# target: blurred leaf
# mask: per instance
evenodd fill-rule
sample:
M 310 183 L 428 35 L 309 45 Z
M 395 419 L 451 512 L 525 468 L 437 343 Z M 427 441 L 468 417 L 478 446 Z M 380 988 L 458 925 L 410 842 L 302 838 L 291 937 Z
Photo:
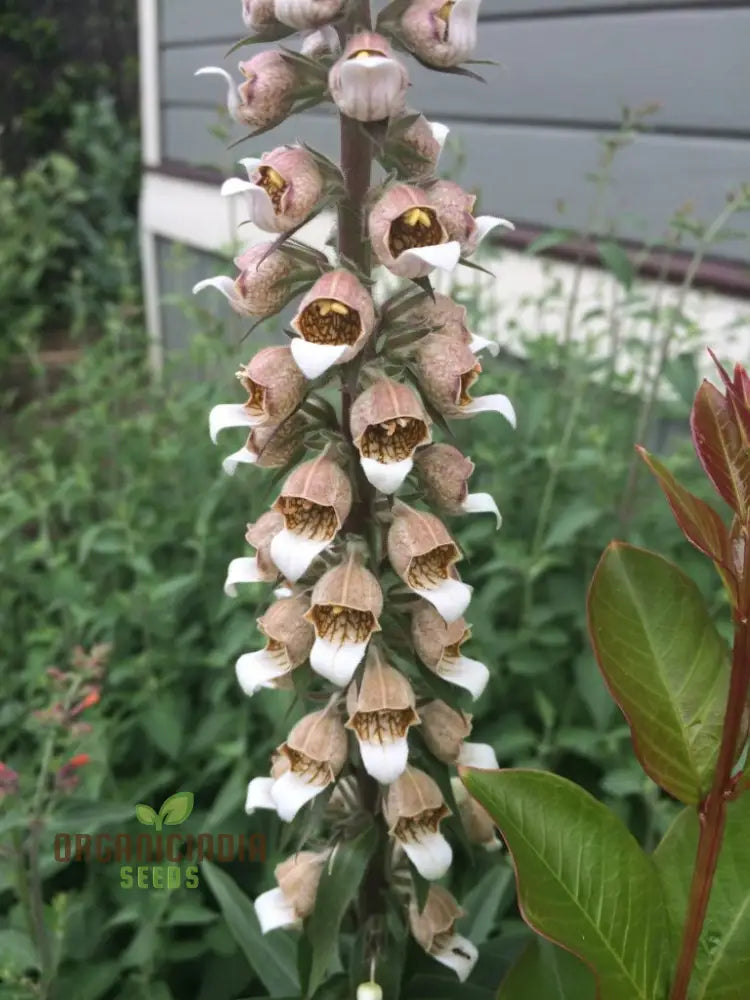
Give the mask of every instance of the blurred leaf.
M 633 283 L 635 272 L 627 252 L 618 244 L 610 241 L 602 241 L 597 244 L 598 253 L 604 265 L 626 289 L 630 289 Z
M 590 969 L 568 951 L 555 946 L 542 938 L 537 938 L 530 943 L 504 980 L 497 996 L 497 1000 L 571 1000 L 596 1000 L 596 980 Z
M 526 252 L 530 255 L 538 254 L 570 241 L 575 235 L 571 231 L 558 229 L 553 229 L 542 234 L 533 240 L 528 246 Z
M 10 928 L 0 929 L 0 967 L 14 971 L 19 975 L 39 968 L 39 963 L 34 943 L 26 933 Z
M 554 519 L 544 544 L 544 548 L 552 548 L 565 545 L 586 529 L 590 528 L 601 520 L 605 513 L 600 508 L 584 502 L 571 504 L 559 517 Z
M 505 858 L 498 857 L 498 863 L 490 869 L 462 899 L 460 903 L 466 914 L 459 920 L 459 930 L 478 947 L 487 940 L 493 929 L 499 913 L 512 901 L 514 893 L 514 882 L 512 869 Z

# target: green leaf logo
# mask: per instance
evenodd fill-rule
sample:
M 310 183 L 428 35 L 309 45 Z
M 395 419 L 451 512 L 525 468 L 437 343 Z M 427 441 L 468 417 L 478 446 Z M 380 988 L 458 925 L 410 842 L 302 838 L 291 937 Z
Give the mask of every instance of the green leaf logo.
M 155 826 L 158 821 L 158 817 L 155 811 L 147 804 L 140 803 L 136 805 L 135 811 L 137 820 L 141 823 L 148 826 Z
M 148 826 L 154 826 L 157 832 L 161 831 L 163 825 L 177 825 L 185 821 L 192 812 L 194 803 L 194 795 L 190 792 L 178 792 L 166 799 L 161 805 L 158 815 L 153 808 L 146 804 L 140 803 L 135 806 L 136 817 L 139 822 Z

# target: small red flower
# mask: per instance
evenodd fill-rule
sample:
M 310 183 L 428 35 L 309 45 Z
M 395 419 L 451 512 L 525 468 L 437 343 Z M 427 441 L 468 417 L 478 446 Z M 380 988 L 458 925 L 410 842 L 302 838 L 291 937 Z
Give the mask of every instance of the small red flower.
M 91 756 L 85 753 L 81 753 L 73 756 L 64 767 L 75 769 L 87 765 L 91 762 Z

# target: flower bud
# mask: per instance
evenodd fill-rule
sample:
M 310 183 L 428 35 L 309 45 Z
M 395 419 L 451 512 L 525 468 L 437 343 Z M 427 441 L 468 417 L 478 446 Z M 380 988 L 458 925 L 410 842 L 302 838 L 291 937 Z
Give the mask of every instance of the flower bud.
M 7 796 L 18 794 L 20 781 L 18 772 L 17 772 L 3 762 L 0 762 L 0 801 Z
M 419 714 L 423 725 L 422 732 L 426 744 L 435 757 L 444 763 L 489 769 L 498 769 L 498 763 L 493 748 L 487 744 L 467 742 L 467 738 L 472 732 L 472 716 L 454 709 L 443 701 L 435 700 L 423 706 Z
M 391 784 L 405 771 L 408 755 L 407 735 L 409 727 L 420 722 L 415 709 L 415 695 L 409 681 L 397 670 L 386 663 L 377 649 L 371 645 L 360 684 L 353 683 L 347 693 L 347 709 L 350 715 L 345 727 L 354 730 L 358 741 L 363 764 L 368 773 L 382 784 Z
M 225 196 L 245 194 L 249 208 L 249 220 L 265 232 L 283 233 L 300 226 L 313 211 L 320 199 L 323 189 L 323 177 L 311 153 L 299 146 L 282 146 L 264 154 L 260 159 L 247 158 L 240 161 L 247 171 L 249 180 L 245 181 L 238 178 L 230 178 L 222 186 L 221 193 Z
M 387 538 L 389 560 L 395 571 L 411 590 L 434 605 L 446 622 L 452 622 L 461 617 L 470 602 L 472 588 L 458 579 L 454 564 L 462 558 L 460 550 L 440 520 L 430 513 L 418 511 L 398 501 L 393 505 L 393 520 Z
M 299 334 L 299 339 L 292 340 L 291 351 L 298 366 L 308 380 L 316 378 L 333 365 L 345 363 L 359 353 L 372 333 L 375 322 L 375 310 L 371 296 L 354 274 L 343 269 L 338 269 L 322 275 L 304 297 L 292 322 L 293 329 Z
M 450 893 L 441 886 L 431 886 L 424 907 L 420 914 L 416 901 L 412 901 L 409 908 L 409 922 L 412 935 L 424 950 L 442 964 L 452 969 L 462 983 L 467 980 L 478 958 L 477 949 L 470 941 L 455 933 L 455 923 L 464 913 Z
M 452 445 L 440 443 L 421 449 L 414 459 L 430 502 L 450 514 L 490 511 L 495 514 L 498 528 L 502 525 L 502 519 L 494 499 L 488 493 L 468 494 L 468 481 L 474 470 L 474 463 Z
M 257 32 L 270 27 L 276 23 L 276 18 L 274 14 L 274 0 L 242 0 L 242 16 L 245 26 L 251 30 Z
M 450 239 L 459 241 L 463 255 L 467 256 L 473 253 L 482 241 L 495 227 L 502 226 L 513 229 L 513 224 L 507 220 L 492 216 L 480 216 L 475 218 L 472 214 L 476 200 L 476 196 L 465 191 L 457 183 L 447 180 L 438 180 L 427 189 L 429 200 L 438 213 Z
M 256 464 L 260 468 L 281 468 L 287 465 L 301 446 L 303 435 L 307 424 L 302 414 L 296 412 L 279 423 L 268 422 L 257 426 L 252 429 L 243 448 L 225 458 L 222 462 L 222 469 L 229 475 L 233 475 L 239 464 Z
M 340 43 L 338 34 L 333 26 L 326 26 L 309 33 L 305 38 L 301 47 L 301 54 L 311 59 L 320 59 L 327 56 L 336 56 L 340 51 Z
M 425 335 L 418 343 L 415 353 L 420 383 L 429 399 L 446 417 L 465 418 L 481 412 L 494 411 L 500 413 L 515 429 L 516 419 L 514 408 L 506 395 L 492 394 L 475 399 L 470 394 L 470 390 L 482 369 L 480 363 L 467 344 L 437 333 Z
M 416 187 L 403 184 L 395 184 L 388 188 L 371 210 L 368 219 L 369 236 L 374 252 L 380 263 L 399 276 L 413 279 L 426 276 L 436 267 L 450 272 L 456 267 L 461 252 L 458 241 L 451 241 L 436 209 L 431 204 L 427 193 Z
M 283 516 L 274 510 L 263 514 L 255 524 L 247 524 L 246 541 L 256 549 L 256 555 L 252 557 L 243 557 L 232 560 L 229 565 L 224 586 L 224 593 L 230 597 L 237 597 L 236 584 L 241 583 L 272 582 L 277 579 L 278 571 L 270 556 L 270 545 L 273 538 L 284 526 Z
M 240 272 L 236 279 L 223 275 L 202 280 L 192 288 L 193 295 L 208 287 L 214 287 L 228 300 L 234 311 L 241 315 L 260 319 L 273 315 L 282 307 L 287 297 L 287 280 L 295 269 L 291 259 L 280 250 L 269 250 L 271 244 L 261 243 L 248 249 L 234 261 Z
M 427 668 L 444 679 L 465 689 L 476 699 L 481 696 L 489 680 L 489 669 L 482 663 L 464 656 L 461 652 L 461 645 L 470 638 L 471 632 L 462 617 L 448 624 L 435 608 L 423 601 L 418 604 L 412 616 L 412 639 L 416 653 Z
M 271 795 L 281 819 L 289 823 L 304 805 L 323 791 L 335 780 L 347 759 L 347 733 L 338 715 L 330 707 L 306 716 L 295 725 L 284 743 L 278 749 L 279 753 L 286 757 L 290 766 L 275 782 L 271 790 Z
M 341 528 L 351 508 L 352 494 L 348 477 L 341 467 L 323 454 L 298 466 L 287 479 L 273 508 L 284 516 L 285 527 L 271 541 L 271 558 L 288 580 L 295 582 L 306 572 L 315 557 L 327 547 Z
M 357 667 L 364 657 L 370 639 L 374 632 L 380 631 L 379 619 L 383 606 L 383 595 L 377 578 L 364 567 L 358 554 L 351 552 L 346 560 L 323 575 L 314 586 L 307 618 L 314 626 L 315 640 L 310 657 L 311 667 L 319 674 L 341 688 L 349 683 Z
M 400 172 L 411 181 L 417 183 L 430 179 L 434 176 L 449 130 L 446 126 L 436 122 L 430 122 L 421 114 L 413 123 L 403 130 L 398 127 L 400 123 L 396 122 L 394 130 L 396 137 L 394 151 L 397 155 Z
M 360 454 L 360 463 L 367 480 L 383 493 L 392 494 L 400 487 L 411 470 L 416 449 L 431 441 L 430 421 L 418 396 L 408 385 L 383 377 L 358 396 L 352 405 L 350 417 L 350 429 L 353 442 Z
M 492 819 L 485 809 L 468 793 L 463 783 L 459 777 L 452 777 L 451 784 L 461 821 L 469 841 L 480 846 L 489 853 L 502 849 L 502 842 L 497 835 Z
M 329 89 L 336 105 L 343 114 L 360 122 L 372 122 L 387 119 L 402 108 L 405 93 L 409 82 L 406 69 L 392 54 L 391 46 L 384 37 L 372 32 L 363 32 L 350 38 L 341 56 L 330 70 L 328 81 Z
M 274 0 L 274 8 L 276 17 L 281 23 L 298 30 L 303 30 L 317 28 L 328 24 L 341 16 L 345 6 L 345 0 Z
M 454 67 L 470 58 L 476 46 L 477 34 L 477 22 L 480 0 L 419 0 L 413 0 L 401 18 L 401 31 L 403 39 L 409 49 L 422 61 L 430 66 L 440 68 Z
M 452 851 L 450 845 L 438 829 L 441 821 L 451 814 L 435 781 L 427 774 L 412 767 L 407 767 L 403 774 L 388 787 L 383 804 L 383 810 L 389 829 L 389 833 L 399 844 L 422 876 L 429 880 L 439 879 L 447 872 L 452 860 Z
M 466 308 L 461 306 L 445 295 L 436 292 L 433 299 L 425 295 L 405 316 L 404 320 L 408 321 L 416 328 L 424 329 L 428 333 L 440 334 L 464 343 L 475 353 L 487 347 L 493 355 L 498 353 L 499 345 L 494 341 L 475 335 L 468 329 Z
M 277 865 L 274 873 L 278 887 L 261 894 L 255 901 L 254 906 L 263 934 L 280 927 L 293 927 L 310 915 L 313 911 L 318 888 L 324 865 L 328 859 L 330 852 L 301 851 Z
M 278 50 L 266 50 L 246 61 L 240 62 L 239 69 L 245 80 L 237 87 L 228 72 L 221 67 L 204 67 L 196 71 L 195 75 L 221 75 L 227 83 L 227 107 L 230 114 L 237 122 L 258 129 L 268 129 L 281 122 L 289 114 L 294 102 L 294 93 L 298 82 L 296 73 L 293 67 Z
M 383 992 L 381 987 L 376 982 L 370 981 L 365 983 L 361 983 L 357 989 L 356 1000 L 383 1000 Z
M 237 679 L 245 694 L 251 696 L 262 688 L 276 686 L 275 682 L 303 664 L 308 658 L 314 639 L 313 630 L 304 616 L 310 606 L 307 598 L 299 596 L 282 599 L 274 603 L 263 616 L 257 619 L 258 628 L 267 640 L 262 650 L 240 656 L 235 667 Z

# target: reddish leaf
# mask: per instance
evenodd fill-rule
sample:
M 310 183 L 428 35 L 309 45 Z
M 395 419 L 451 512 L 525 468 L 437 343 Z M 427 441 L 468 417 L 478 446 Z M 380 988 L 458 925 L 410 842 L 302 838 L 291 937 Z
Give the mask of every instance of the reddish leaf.
M 750 509 L 750 449 L 744 445 L 732 402 L 708 381 L 704 380 L 696 395 L 691 415 L 691 427 L 694 445 L 699 458 L 708 476 L 719 494 L 744 521 Z

